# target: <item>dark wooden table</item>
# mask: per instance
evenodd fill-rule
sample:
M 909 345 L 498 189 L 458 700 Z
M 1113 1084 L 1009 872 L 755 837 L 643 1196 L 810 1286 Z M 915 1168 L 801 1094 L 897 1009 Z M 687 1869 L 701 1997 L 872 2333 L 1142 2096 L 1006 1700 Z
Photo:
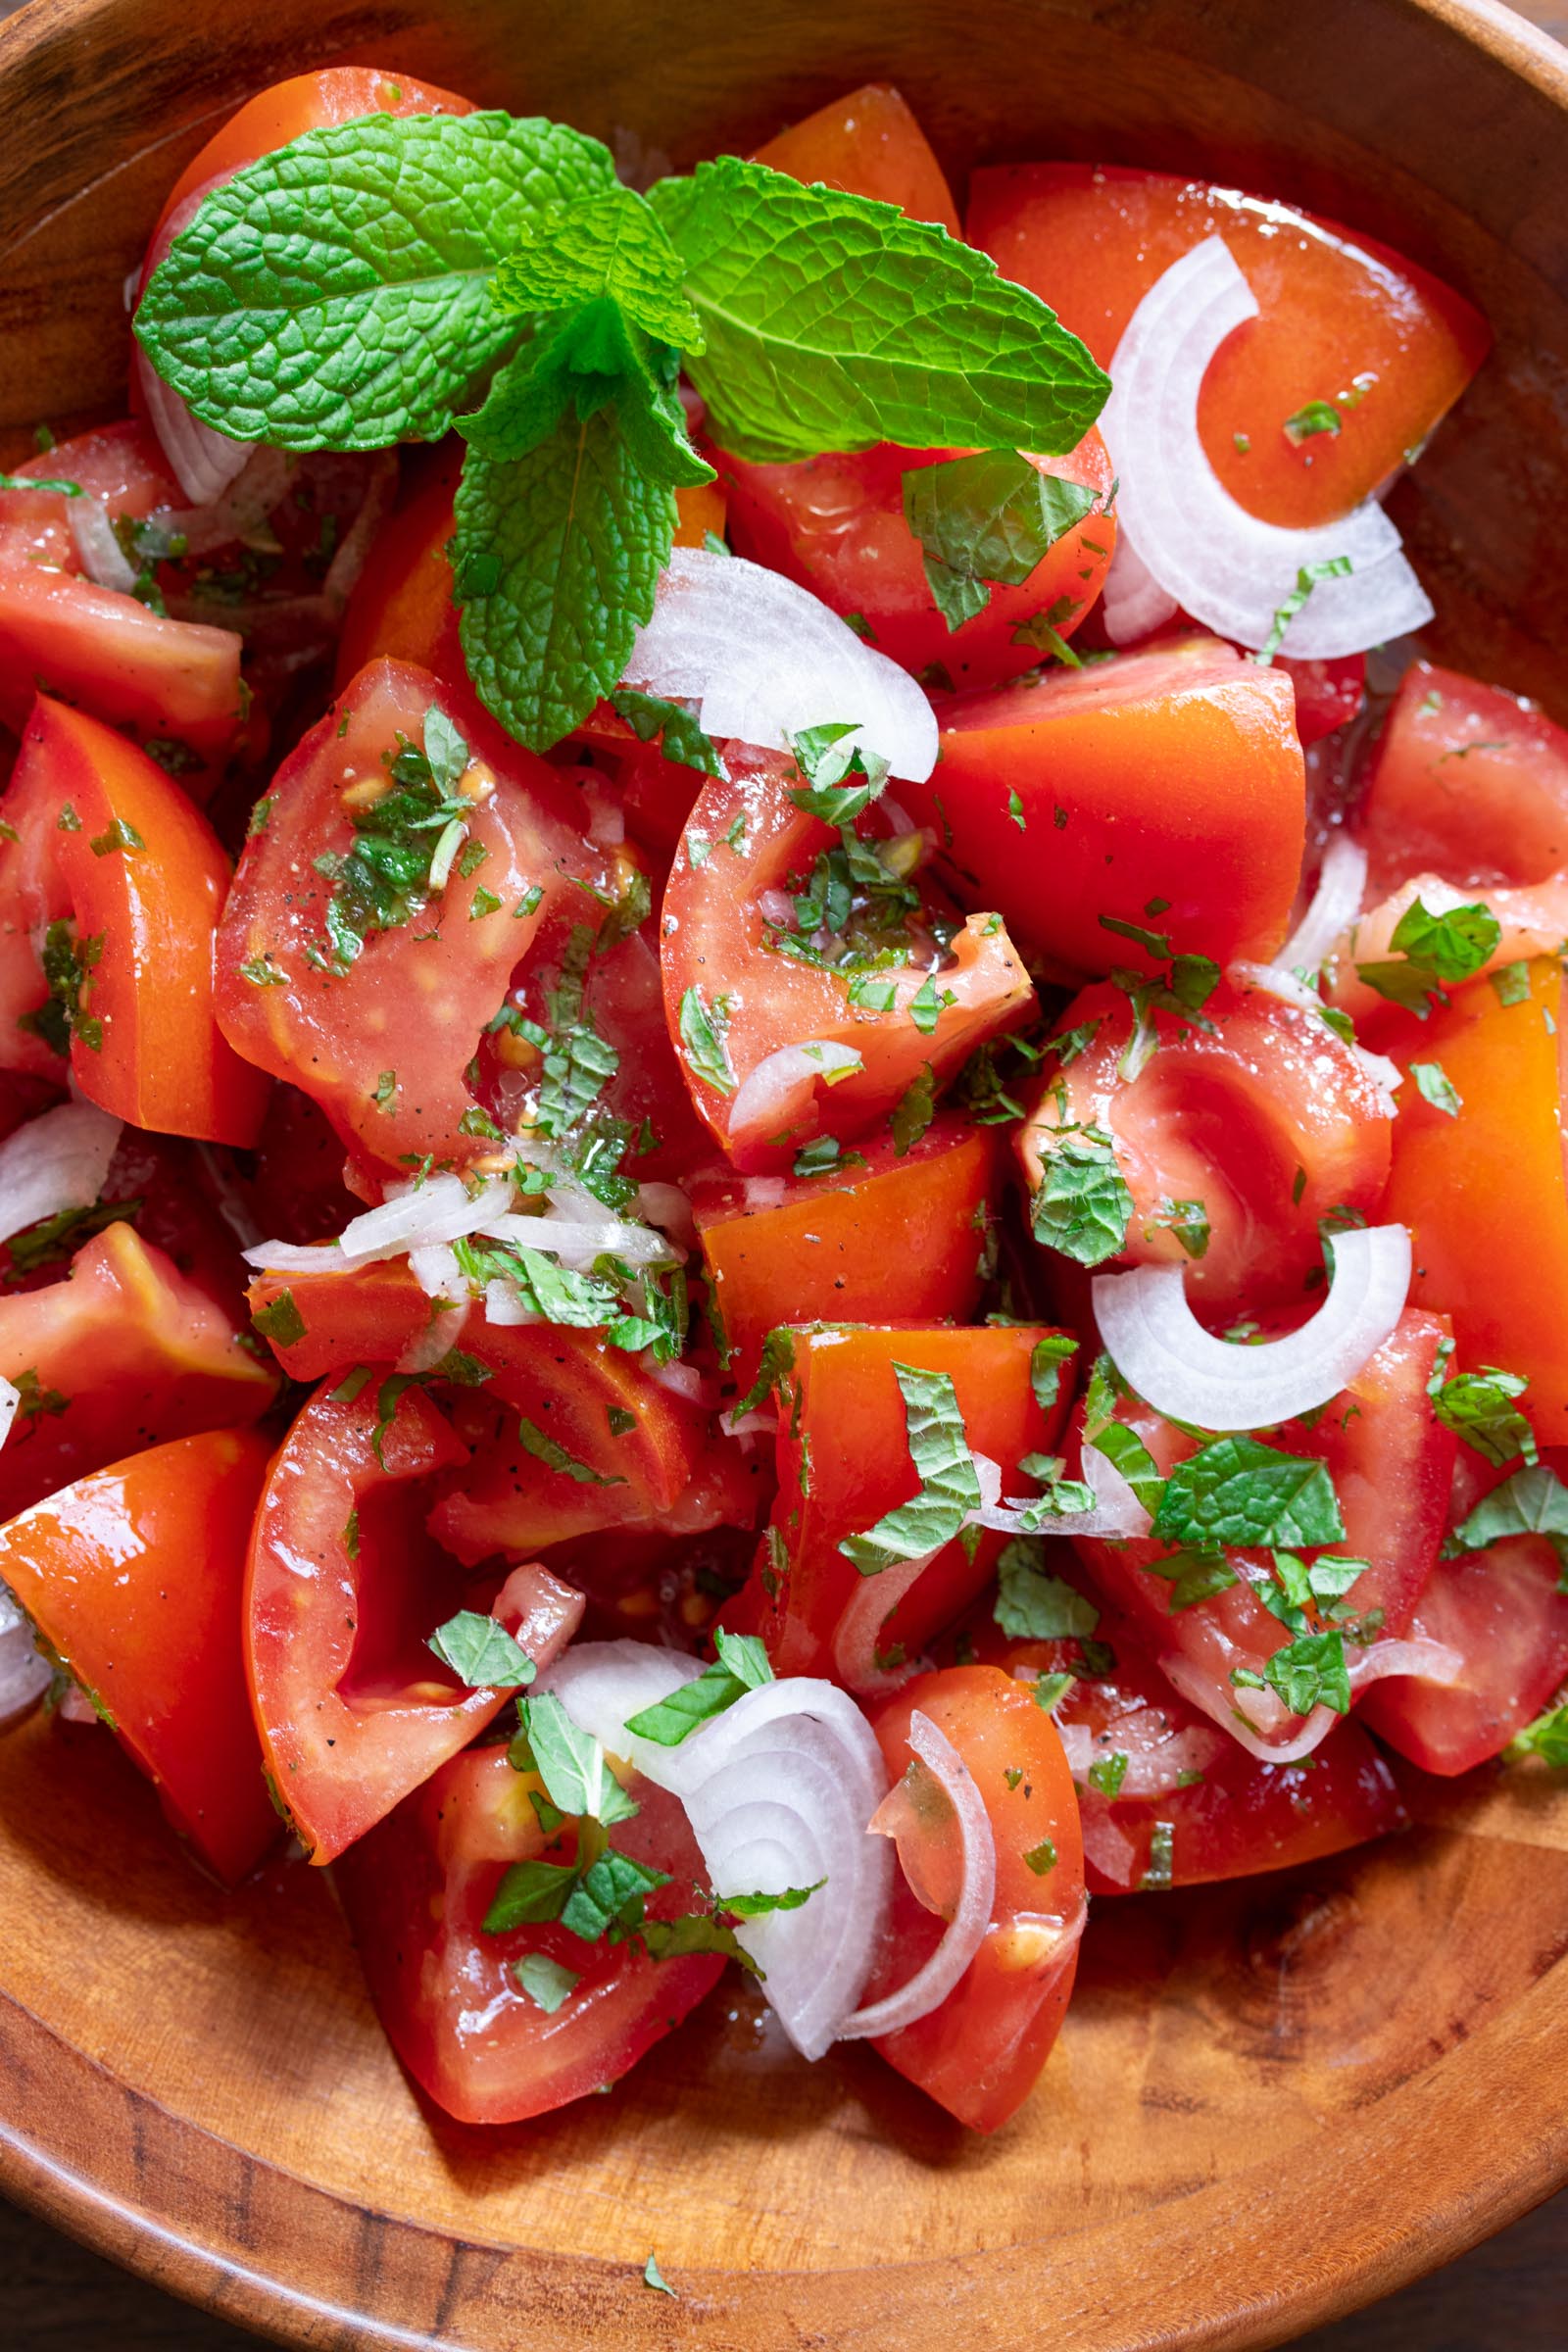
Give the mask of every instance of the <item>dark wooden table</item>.
M 1568 2344 L 1568 2191 L 1462 2260 L 1359 2316 L 1298 2339 L 1299 2352 L 1564 2352 Z M 0 2343 L 10 2352 L 84 2352 L 104 2345 L 112 2352 L 242 2352 L 254 2337 L 136 2280 L 33 2218 L 0 2200 Z M 1525 0 L 1520 12 L 1568 40 L 1568 0 Z M 14 12 L 17 0 L 0 0 L 0 19 Z

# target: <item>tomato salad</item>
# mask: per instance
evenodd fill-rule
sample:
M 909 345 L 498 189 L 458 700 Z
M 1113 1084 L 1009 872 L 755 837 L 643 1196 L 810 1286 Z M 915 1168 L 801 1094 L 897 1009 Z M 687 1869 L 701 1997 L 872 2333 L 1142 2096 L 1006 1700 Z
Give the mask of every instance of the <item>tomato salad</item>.
M 516 2122 L 610 2084 L 738 1967 L 805 2060 L 859 2038 L 969 2127 L 1004 2125 L 1040 2076 L 1069 2002 L 1089 1903 L 1303 1863 L 1398 1830 L 1422 1775 L 1568 1765 L 1568 1205 L 1561 1131 L 1568 736 L 1530 703 L 1425 658 L 1431 603 L 1380 501 L 1486 360 L 1484 319 L 1411 259 L 1281 202 L 1153 172 L 1052 162 L 976 171 L 963 224 L 936 155 L 896 91 L 860 89 L 762 148 L 633 189 L 596 139 L 382 72 L 335 68 L 263 91 L 172 187 L 136 285 L 130 416 L 53 435 L 0 479 L 0 719 L 16 741 L 0 816 L 0 1714 L 103 1718 L 202 1865 L 233 1885 L 282 1839 L 335 1877 L 388 2038 L 423 2091 L 465 2122 Z

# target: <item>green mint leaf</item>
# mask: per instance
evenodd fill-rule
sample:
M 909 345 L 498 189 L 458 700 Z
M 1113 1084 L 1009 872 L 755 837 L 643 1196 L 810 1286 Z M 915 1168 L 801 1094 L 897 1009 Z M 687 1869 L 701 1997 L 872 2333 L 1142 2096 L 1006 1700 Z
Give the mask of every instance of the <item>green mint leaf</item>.
M 886 1514 L 871 1530 L 845 1538 L 837 1547 L 865 1576 L 935 1549 L 956 1538 L 969 1513 L 981 1506 L 980 1487 L 952 1377 L 896 1362 L 892 1367 L 904 1401 L 909 1454 L 920 1485 L 917 1494 Z
M 616 184 L 609 152 L 598 142 L 558 124 L 491 112 L 460 117 L 370 118 L 310 131 L 215 187 L 155 272 L 136 315 L 135 331 L 159 375 L 184 396 L 202 420 L 236 437 L 295 449 L 372 449 L 409 437 L 438 439 L 471 381 L 517 340 L 518 322 L 492 299 L 496 266 L 525 235 L 541 209 L 613 193 Z
M 1168 1474 L 1152 1530 L 1156 1539 L 1208 1550 L 1253 1546 L 1310 1546 L 1343 1540 L 1346 1531 L 1330 1474 L 1322 1461 L 1287 1454 L 1249 1436 L 1217 1438 Z
M 427 1644 L 468 1689 L 513 1689 L 532 1683 L 536 1672 L 535 1662 L 494 1618 L 465 1609 L 440 1626 Z
M 1325 433 L 1337 436 L 1342 429 L 1342 417 L 1337 408 L 1324 400 L 1315 400 L 1305 404 L 1284 422 L 1283 430 L 1289 440 L 1296 446 L 1314 436 Z
M 1501 1467 L 1521 1454 L 1530 1466 L 1538 1461 L 1537 1443 L 1530 1421 L 1514 1406 L 1529 1385 L 1526 1378 L 1490 1367 L 1480 1374 L 1458 1374 L 1429 1389 L 1436 1418 L 1494 1466 Z
M 514 736 L 534 751 L 547 750 L 579 723 L 621 677 L 638 625 L 651 616 L 658 579 L 669 556 L 675 521 L 674 494 L 640 468 L 611 408 L 582 420 L 570 416 L 523 459 L 506 464 L 470 450 L 457 496 L 454 557 L 464 657 L 476 691 Z
M 1099 1623 L 1099 1609 L 1064 1581 L 1046 1572 L 1044 1540 L 1033 1535 L 1011 1538 L 998 1558 L 998 1592 L 994 1607 L 995 1622 L 1009 1640 L 1053 1640 L 1093 1636 Z
M 695 984 L 687 989 L 680 1002 L 678 1019 L 680 1036 L 686 1061 L 694 1074 L 726 1096 L 735 1092 L 736 1082 L 725 1045 L 727 1022 L 727 999 L 716 999 L 710 1011 Z
M 507 464 L 525 459 L 568 419 L 581 423 L 611 407 L 635 464 L 656 483 L 696 485 L 713 479 L 712 469 L 693 449 L 678 396 L 678 356 L 671 346 L 655 341 L 629 320 L 612 301 L 602 298 L 550 318 L 497 370 L 482 408 L 458 422 L 464 437 L 482 455 Z
M 1342 1716 L 1349 1711 L 1350 1693 L 1342 1633 L 1333 1631 L 1300 1634 L 1269 1658 L 1263 1674 L 1293 1713 L 1305 1716 L 1321 1703 Z
M 776 1387 L 783 1391 L 795 1364 L 794 1335 L 787 1326 L 778 1326 L 769 1331 L 764 1341 L 757 1378 L 752 1388 L 733 1409 L 737 1417 L 761 1407 Z
M 646 2286 L 678 2300 L 677 2291 L 671 2287 L 662 2275 L 655 2255 L 650 2253 L 643 2274 L 644 2282 Z
M 791 747 L 808 786 L 792 789 L 790 798 L 804 810 L 841 828 L 853 824 L 883 792 L 890 772 L 888 762 L 851 740 L 858 732 L 857 722 L 822 722 L 790 737 Z
M 1151 1227 L 1146 1228 L 1146 1240 L 1159 1229 L 1168 1229 L 1173 1233 L 1187 1255 L 1196 1260 L 1203 1257 L 1209 1245 L 1211 1229 L 1202 1200 L 1163 1199 Z
M 715 1902 L 718 1909 L 741 1919 L 750 1919 L 780 1911 L 793 1911 L 799 1909 L 828 1881 L 824 1878 L 806 1887 L 791 1887 L 775 1893 L 758 1892 L 716 1896 Z
M 1171 1583 L 1169 1609 L 1172 1614 L 1178 1613 L 1235 1586 L 1240 1579 L 1220 1552 L 1184 1548 L 1165 1556 L 1143 1563 L 1151 1573 Z
M 581 1980 L 556 1960 L 542 1954 L 527 1954 L 514 1964 L 513 1974 L 519 1987 L 536 2006 L 548 2016 L 558 2012 Z
M 34 477 L 0 471 L 0 491 L 16 490 L 24 492 L 56 494 L 68 497 L 79 497 L 84 495 L 82 485 L 66 479 Z
M 527 1861 L 510 1866 L 501 1880 L 481 1925 L 483 1934 L 502 1935 L 523 1924 L 539 1924 L 559 1920 L 577 1879 L 576 1865 Z
M 1291 623 L 1306 606 L 1315 587 L 1323 580 L 1351 575 L 1353 568 L 1350 559 L 1342 556 L 1305 564 L 1298 569 L 1296 587 L 1287 596 L 1275 612 L 1263 646 L 1251 658 L 1260 665 L 1269 666 L 1279 651 Z
M 1078 1339 L 1062 1333 L 1049 1333 L 1031 1350 L 1030 1369 L 1031 1388 L 1036 1401 L 1044 1411 L 1050 1411 L 1057 1402 L 1060 1391 L 1061 1367 L 1079 1350 Z
M 1036 1240 L 1089 1267 L 1098 1266 L 1124 1250 L 1133 1209 L 1133 1197 L 1118 1167 L 1112 1136 L 1097 1126 L 1063 1132 L 1046 1155 L 1042 1179 L 1031 1202 L 1031 1227 Z
M 657 741 L 664 759 L 691 767 L 720 779 L 726 774 L 715 743 L 700 726 L 693 706 L 627 689 L 619 689 L 609 698 L 615 712 L 629 723 L 641 743 Z
M 924 550 L 926 576 L 951 630 L 988 601 L 978 583 L 1024 584 L 1053 545 L 1093 512 L 1099 496 L 1094 489 L 1044 473 L 1012 450 L 994 449 L 910 469 L 903 474 L 903 504 L 906 523 Z M 944 601 L 944 591 L 956 606 L 962 603 L 955 589 L 979 594 L 955 616 Z
M 1549 1540 L 1568 1574 L 1568 1490 L 1554 1471 L 1538 1461 L 1515 1472 L 1485 1496 L 1455 1530 L 1444 1548 L 1446 1555 L 1485 1548 L 1492 1544 L 1515 1535 L 1542 1534 Z
M 307 1335 L 307 1326 L 291 1291 L 284 1289 L 267 1304 L 252 1314 L 253 1327 L 277 1348 L 287 1348 L 298 1344 Z
M 635 1936 L 656 1962 L 700 1953 L 715 1953 L 734 1960 L 759 1981 L 764 1973 L 740 1944 L 734 1929 L 710 1912 L 686 1914 L 673 1920 L 640 1920 L 631 1928 L 612 1932 L 612 1940 L 618 1940 L 620 1934 Z
M 518 1424 L 519 1441 L 530 1454 L 550 1468 L 567 1476 L 578 1484 L 604 1486 L 627 1483 L 622 1477 L 602 1475 L 574 1456 L 527 1417 L 522 1415 Z
M 626 1722 L 626 1730 L 661 1746 L 676 1746 L 701 1726 L 726 1710 L 748 1690 L 774 1679 L 764 1646 L 758 1637 L 736 1637 L 720 1631 L 714 1638 L 720 1656 L 700 1675 Z
M 1516 961 L 1502 965 L 1489 975 L 1491 982 L 1501 1004 L 1507 1008 L 1528 1001 L 1531 993 L 1528 962 Z
M 890 1114 L 889 1125 L 896 1156 L 903 1157 L 918 1143 L 930 1127 L 935 1114 L 936 1082 L 933 1065 L 928 1062 L 910 1083 Z M 864 1002 L 857 997 L 852 982 L 851 1002 Z M 888 1009 L 892 1001 L 891 995 L 887 1004 L 876 1008 Z
M 716 439 L 743 457 L 785 460 L 892 442 L 917 449 L 951 446 L 1063 452 L 1075 448 L 1103 406 L 1109 382 L 1083 346 L 1037 298 L 999 276 L 993 263 L 937 227 L 908 220 L 891 205 L 801 183 L 764 166 L 727 157 L 654 187 L 649 200 L 686 264 L 686 292 L 703 323 L 708 348 L 689 368 Z
M 1087 1777 L 1091 1786 L 1112 1802 L 1118 1795 L 1128 1768 L 1129 1758 L 1125 1752 L 1116 1751 L 1108 1755 L 1093 1760 L 1088 1767 Z
M 683 264 L 645 198 L 623 185 L 598 198 L 545 208 L 524 223 L 513 248 L 496 271 L 493 296 L 501 309 L 520 313 L 549 313 L 607 298 L 647 334 L 695 353 L 702 349 L 701 323 L 681 291 Z
M 1430 997 L 1443 986 L 1456 984 L 1474 975 L 1493 955 L 1500 941 L 1500 926 L 1485 903 L 1474 903 L 1434 915 L 1418 897 L 1403 912 L 1389 942 L 1396 958 L 1356 966 L 1358 976 L 1379 995 L 1426 1018 Z
M 1552 1770 L 1568 1770 L 1568 1703 L 1547 1710 L 1517 1734 L 1504 1752 L 1510 1759 L 1536 1754 Z
M 607 1827 L 635 1815 L 638 1809 L 610 1770 L 600 1741 L 574 1725 L 557 1695 L 549 1692 L 517 1702 L 521 1738 L 550 1799 L 564 1815 L 592 1818 Z
M 669 1874 L 652 1869 L 610 1847 L 578 1879 L 569 1891 L 561 1913 L 561 1924 L 586 1942 L 598 1941 L 616 1924 L 629 1929 L 641 1925 L 641 1906 L 647 1895 L 669 1882 Z
M 991 597 L 991 587 L 955 568 L 927 552 L 922 560 L 924 575 L 933 599 L 950 632 L 955 632 L 987 608 Z

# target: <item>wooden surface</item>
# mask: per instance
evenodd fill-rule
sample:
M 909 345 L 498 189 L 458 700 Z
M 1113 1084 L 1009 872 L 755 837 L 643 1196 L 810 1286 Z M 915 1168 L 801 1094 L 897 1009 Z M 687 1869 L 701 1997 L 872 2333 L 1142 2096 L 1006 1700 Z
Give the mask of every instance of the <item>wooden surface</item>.
M 1010 2349 L 1044 2329 L 1066 2352 L 1275 2344 L 1474 2243 L 1568 2176 L 1568 1818 L 1544 1790 L 1454 1789 L 1405 1838 L 1283 1879 L 1098 1907 L 1064 2041 L 1025 2118 L 991 2143 L 968 2139 L 858 2048 L 805 2071 L 779 2047 L 751 1994 L 728 1987 L 611 2096 L 517 2132 L 465 2132 L 421 2105 L 381 2044 L 321 1879 L 281 1866 L 227 1902 L 200 1885 L 162 1838 L 150 1799 L 96 1731 L 50 1734 L 39 1724 L 0 1743 L 0 2176 L 16 2193 L 145 2273 L 289 2338 L 318 2346 L 451 2344 L 515 2352 L 642 2345 Z M 625 10 L 391 0 L 226 0 L 220 48 L 182 0 L 40 0 L 28 25 L 0 35 L 0 420 L 108 391 L 124 341 L 117 290 L 163 184 L 244 89 L 311 59 L 353 53 L 678 148 L 746 141 L 873 70 L 901 80 L 952 160 L 1050 149 L 1201 165 L 1348 216 L 1443 269 L 1494 317 L 1499 354 L 1398 505 L 1401 524 L 1437 588 L 1452 642 L 1514 682 L 1561 691 L 1568 597 L 1560 531 L 1568 368 L 1568 217 L 1561 87 L 1550 57 L 1447 0 L 1320 0 L 1312 10 L 1178 0 L 990 0 L 985 11 L 808 0 L 743 12 L 712 0 L 638 10 L 636 47 L 614 37 Z M 1556 2300 L 1537 2339 L 1505 2300 L 1497 2249 L 1471 2260 L 1483 2284 L 1465 2322 L 1447 2278 L 1417 2292 L 1429 2332 L 1395 2335 L 1386 2311 L 1329 2331 L 1322 2345 L 1525 2349 L 1563 2340 L 1562 2208 L 1525 2227 Z M 6 2344 L 231 2343 L 207 2321 L 132 2301 L 36 2309 L 30 2343 L 10 2298 Z M 640 2283 L 651 2248 L 683 2295 L 671 2304 Z

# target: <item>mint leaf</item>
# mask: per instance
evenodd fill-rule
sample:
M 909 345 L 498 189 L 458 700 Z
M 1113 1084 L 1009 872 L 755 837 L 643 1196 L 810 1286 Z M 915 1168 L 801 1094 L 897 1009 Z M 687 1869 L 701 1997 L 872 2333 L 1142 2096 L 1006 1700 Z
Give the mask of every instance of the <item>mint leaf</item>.
M 535 1662 L 494 1618 L 465 1609 L 443 1624 L 429 1640 L 428 1646 L 468 1689 L 514 1689 L 533 1682 L 536 1671 Z
M 1151 1573 L 1170 1583 L 1169 1611 L 1174 1615 L 1235 1586 L 1240 1579 L 1220 1551 L 1184 1548 L 1143 1564 Z
M 626 1730 L 661 1746 L 677 1746 L 695 1730 L 724 1711 L 749 1690 L 759 1688 L 774 1678 L 763 1642 L 757 1637 L 738 1637 L 720 1631 L 714 1637 L 720 1656 L 700 1675 L 627 1721 Z
M 1445 1556 L 1480 1549 L 1506 1538 L 1524 1534 L 1542 1534 L 1550 1541 L 1568 1577 L 1568 1490 L 1553 1470 L 1537 1462 L 1515 1472 L 1486 1495 L 1454 1531 L 1445 1546 Z
M 202 420 L 236 437 L 295 449 L 372 449 L 409 437 L 438 439 L 469 384 L 518 338 L 518 321 L 493 301 L 493 272 L 544 208 L 614 193 L 612 161 L 601 143 L 558 124 L 491 112 L 460 117 L 370 118 L 310 131 L 213 189 L 151 278 L 134 328 L 157 372 L 185 398 Z
M 1497 1468 L 1522 1454 L 1528 1465 L 1537 1461 L 1537 1444 L 1531 1424 L 1512 1402 L 1526 1392 L 1528 1379 L 1490 1367 L 1480 1374 L 1458 1374 L 1429 1390 L 1437 1419 Z
M 1046 1571 L 1044 1542 L 1040 1537 L 1022 1536 L 1010 1540 L 998 1558 L 998 1594 L 994 1606 L 994 1619 L 1006 1638 L 1014 1640 L 1051 1640 L 1093 1636 L 1099 1623 L 1099 1609 L 1065 1582 Z
M 1086 349 L 1035 296 L 1000 277 L 992 261 L 934 226 L 910 220 L 890 205 L 799 182 L 764 166 L 728 157 L 655 186 L 648 199 L 686 264 L 685 288 L 707 335 L 707 349 L 688 366 L 715 438 L 742 457 L 784 460 L 894 442 L 919 450 L 952 445 L 1064 452 L 1075 447 L 1101 411 L 1110 385 Z
M 1336 1631 L 1300 1634 L 1269 1658 L 1263 1674 L 1293 1713 L 1304 1716 L 1320 1703 L 1343 1715 L 1349 1711 L 1350 1695 L 1342 1633 Z
M 678 1024 L 685 1058 L 693 1073 L 726 1096 L 735 1092 L 736 1083 L 725 1046 L 727 1001 L 720 997 L 710 1011 L 696 984 L 686 990 L 679 1004 Z
M 923 546 L 927 580 L 951 631 L 989 602 L 989 583 L 1022 585 L 1053 545 L 1096 508 L 1098 493 L 1092 488 L 1045 474 L 1015 451 L 996 449 L 906 470 L 903 476 L 903 506 L 908 528 Z
M 608 1827 L 634 1815 L 638 1810 L 610 1770 L 600 1741 L 574 1725 L 561 1701 L 552 1691 L 518 1701 L 519 1733 L 511 1750 L 514 1764 L 538 1772 L 551 1802 L 566 1815 L 591 1818 Z
M 936 1079 L 933 1065 L 927 1061 L 906 1089 L 889 1116 L 889 1126 L 896 1156 L 902 1158 L 920 1141 L 929 1128 L 935 1115 Z M 851 1002 L 858 1001 L 852 982 Z
M 481 1925 L 485 1934 L 504 1934 L 520 1925 L 559 1921 L 578 1876 L 575 1865 L 528 1861 L 512 1865 L 502 1877 Z
M 527 1452 L 550 1468 L 565 1475 L 581 1485 L 611 1486 L 627 1483 L 623 1477 L 601 1474 L 577 1458 L 526 1416 L 521 1416 L 518 1425 L 519 1441 Z
M 623 186 L 591 200 L 544 208 L 523 225 L 513 248 L 496 272 L 493 296 L 501 309 L 523 313 L 553 312 L 607 298 L 647 334 L 694 352 L 702 349 L 701 323 L 681 291 L 682 263 L 645 198 Z
M 1350 558 L 1341 556 L 1307 564 L 1298 569 L 1296 585 L 1275 612 L 1263 646 L 1250 658 L 1260 665 L 1270 665 L 1281 647 L 1291 624 L 1305 608 L 1315 587 L 1324 580 L 1350 575 L 1353 569 Z
M 513 1973 L 519 1987 L 536 2006 L 547 2015 L 555 2015 L 579 1984 L 579 1977 L 544 1954 L 526 1954 L 514 1964 Z
M 1515 1736 L 1504 1752 L 1510 1759 L 1532 1754 L 1539 1755 L 1550 1769 L 1568 1770 L 1568 1704 L 1562 1704 L 1544 1712 Z
M 793 1911 L 802 1907 L 812 1894 L 828 1882 L 824 1878 L 806 1887 L 791 1887 L 775 1893 L 759 1892 L 714 1896 L 717 1908 L 738 1918 L 749 1919 L 780 1911 Z
M 677 397 L 678 354 L 632 324 L 612 300 L 604 298 L 550 318 L 498 370 L 481 410 L 458 423 L 466 439 L 485 456 L 511 464 L 529 456 L 568 417 L 582 423 L 613 402 L 619 428 L 638 466 L 656 483 L 696 485 L 713 479 L 712 469 L 690 446 L 684 410 Z
M 1287 1454 L 1249 1436 L 1217 1438 L 1169 1473 L 1153 1520 L 1152 1534 L 1159 1540 L 1208 1550 L 1254 1546 L 1308 1546 L 1340 1541 L 1346 1533 L 1332 1480 L 1323 1461 Z
M 1115 1418 L 1115 1402 L 1122 1390 L 1108 1355 L 1101 1355 L 1094 1366 L 1084 1399 L 1084 1445 L 1102 1454 L 1123 1476 L 1144 1507 L 1152 1513 L 1157 1509 L 1165 1484 L 1146 1445 L 1133 1428 Z
M 641 1905 L 648 1894 L 669 1882 L 669 1874 L 647 1867 L 613 1848 L 609 1848 L 577 1879 L 561 1911 L 561 1924 L 585 1941 L 597 1941 L 617 1924 L 629 1929 L 641 1926 Z
M 920 1486 L 916 1495 L 886 1514 L 869 1531 L 845 1538 L 837 1547 L 865 1576 L 876 1574 L 897 1560 L 908 1560 L 935 1549 L 956 1537 L 969 1512 L 981 1506 L 979 1484 L 953 1380 L 950 1376 L 895 1362 L 893 1369 L 905 1405 L 908 1449 Z
M 1031 1389 L 1036 1401 L 1043 1411 L 1049 1411 L 1057 1403 L 1060 1388 L 1061 1367 L 1079 1350 L 1079 1340 L 1063 1333 L 1049 1333 L 1032 1348 L 1030 1362 Z
M 470 450 L 457 496 L 454 557 L 464 657 L 473 685 L 510 732 L 531 749 L 545 751 L 572 729 L 620 679 L 638 627 L 652 612 L 657 582 L 672 544 L 676 508 L 671 490 L 639 469 L 611 409 L 582 421 L 568 419 L 525 458 L 505 464 Z
M 981 581 L 958 570 L 927 552 L 923 559 L 923 568 L 928 588 L 951 634 L 985 610 L 990 601 L 990 588 Z
M 657 739 L 662 758 L 719 778 L 726 774 L 714 741 L 702 729 L 692 706 L 629 689 L 619 689 L 609 698 L 612 709 L 631 726 L 638 740 L 646 744 Z
M 1434 915 L 1418 897 L 1403 912 L 1390 940 L 1395 958 L 1355 966 L 1360 979 L 1382 997 L 1426 1019 L 1430 1000 L 1444 986 L 1462 982 L 1480 969 L 1499 945 L 1501 928 L 1486 904 L 1476 903 Z M 1435 1099 L 1420 1076 L 1416 1081 L 1430 1102 Z M 1442 1074 L 1438 1064 L 1422 1066 Z M 1446 1102 L 1438 1101 L 1437 1107 L 1447 1108 Z
M 1125 1247 L 1134 1199 L 1119 1169 L 1111 1135 L 1094 1126 L 1079 1130 L 1064 1130 L 1046 1153 L 1042 1177 L 1031 1202 L 1031 1227 L 1036 1240 L 1091 1268 L 1118 1254 Z

